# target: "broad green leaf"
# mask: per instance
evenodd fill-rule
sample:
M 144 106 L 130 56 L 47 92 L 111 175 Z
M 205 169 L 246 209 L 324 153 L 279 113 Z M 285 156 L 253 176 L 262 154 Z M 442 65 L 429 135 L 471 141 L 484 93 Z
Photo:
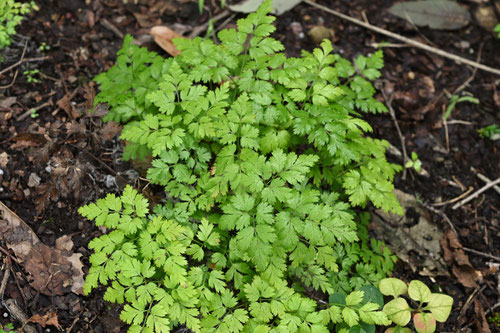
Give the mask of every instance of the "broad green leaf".
M 379 286 L 381 293 L 387 296 L 392 296 L 395 298 L 401 295 L 402 295 L 406 294 L 408 289 L 407 284 L 402 281 L 402 280 L 395 278 L 387 278 L 382 280 L 381 279 Z
M 349 329 L 348 333 L 375 333 L 375 325 L 363 323 L 359 323 L 361 324 L 354 326 Z
M 435 332 L 436 328 L 436 320 L 433 314 L 431 313 L 422 312 L 416 314 L 413 319 L 414 325 L 418 333 L 431 333 Z
M 387 329 L 385 332 L 386 333 L 411 333 L 413 332 L 410 328 L 398 326 L 394 327 L 392 327 Z
M 362 304 L 371 303 L 375 303 L 379 305 L 381 307 L 383 307 L 384 303 L 383 296 L 379 289 L 378 289 L 372 285 L 367 285 L 360 288 L 360 291 L 363 291 L 364 293 Z
M 383 309 L 383 312 L 387 314 L 388 318 L 398 325 L 403 326 L 407 325 L 411 318 L 411 309 L 405 299 L 398 297 L 391 301 L 386 304 Z
M 449 316 L 453 305 L 453 298 L 448 295 L 436 293 L 432 293 L 429 297 L 429 301 L 425 309 L 431 311 L 435 318 L 439 322 L 445 322 Z
M 430 289 L 422 282 L 418 280 L 412 280 L 409 285 L 408 290 L 408 294 L 410 298 L 418 302 L 429 302 L 431 293 Z
M 346 305 L 346 296 L 344 293 L 336 292 L 337 293 L 332 293 L 329 297 L 329 302 L 330 304 L 339 305 Z

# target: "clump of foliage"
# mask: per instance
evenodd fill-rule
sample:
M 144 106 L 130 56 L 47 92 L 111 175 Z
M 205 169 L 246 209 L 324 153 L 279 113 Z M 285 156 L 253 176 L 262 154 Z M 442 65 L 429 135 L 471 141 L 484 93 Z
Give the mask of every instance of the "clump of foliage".
M 500 135 L 500 129 L 498 125 L 496 124 L 492 124 L 478 130 L 478 132 L 481 137 L 485 137 L 490 139 L 491 140 L 495 139 L 495 137 Z
M 22 21 L 24 15 L 28 13 L 32 10 L 37 10 L 38 8 L 34 1 L 23 3 L 12 0 L 2 0 L 0 3 L 0 49 L 1 49 L 10 45 L 12 40 L 11 37 L 16 33 L 15 29 L 18 24 Z
M 6 333 L 13 332 L 14 330 L 14 325 L 11 323 L 9 323 L 3 326 L 0 323 L 0 333 Z
M 105 300 L 126 303 L 120 317 L 131 325 L 130 332 L 167 332 L 174 327 L 184 325 L 196 332 L 327 332 L 335 325 L 386 325 L 390 322 L 378 303 L 365 300 L 364 286 L 376 284 L 392 270 L 395 257 L 380 243 L 369 239 L 366 229 L 367 215 L 355 213 L 354 207 L 364 207 L 368 202 L 387 211 L 403 212 L 392 192 L 394 175 L 401 167 L 387 162 L 385 156 L 386 142 L 365 137 L 372 127 L 359 117 L 359 111 L 378 113 L 388 110 L 372 96 L 376 93 L 370 81 L 378 77 L 383 64 L 382 53 L 358 57 L 353 64 L 332 52 L 332 44 L 327 40 L 311 53 L 305 52 L 301 58 L 288 58 L 282 53 L 283 45 L 269 36 L 275 29 L 269 0 L 256 12 L 237 22 L 238 28 L 219 32 L 220 45 L 200 38 L 176 40 L 176 45 L 183 53 L 169 60 L 130 43 L 133 39 L 127 35 L 114 67 L 96 78 L 102 90 L 95 101 L 108 103 L 111 112 L 104 118 L 125 124 L 121 138 L 129 142 L 123 154 L 125 159 L 153 157 L 147 176 L 150 181 L 165 188 L 166 202 L 150 210 L 148 201 L 129 186 L 121 196 L 110 195 L 80 209 L 80 213 L 110 231 L 88 244 L 95 252 L 90 259 L 92 266 L 86 279 L 85 293 L 102 284 L 107 286 Z M 346 295 L 344 306 L 315 301 L 315 295 L 341 292 Z
M 497 24 L 494 29 L 494 32 L 498 33 L 497 34 L 497 36 L 500 40 L 500 24 Z
M 410 322 L 413 312 L 413 323 L 418 333 L 433 333 L 436 329 L 436 322 L 445 322 L 449 316 L 453 305 L 453 298 L 447 295 L 439 293 L 432 293 L 428 287 L 423 282 L 416 280 L 411 281 L 408 285 L 400 279 L 394 278 L 386 278 L 381 281 L 379 287 L 382 294 L 395 298 L 389 302 L 384 306 L 383 310 L 387 315 L 397 326 L 389 329 L 388 333 L 398 332 L 405 333 L 412 333 L 411 329 L 404 327 Z M 408 303 L 406 299 L 400 296 L 408 294 L 409 298 L 417 303 L 417 308 L 413 309 Z

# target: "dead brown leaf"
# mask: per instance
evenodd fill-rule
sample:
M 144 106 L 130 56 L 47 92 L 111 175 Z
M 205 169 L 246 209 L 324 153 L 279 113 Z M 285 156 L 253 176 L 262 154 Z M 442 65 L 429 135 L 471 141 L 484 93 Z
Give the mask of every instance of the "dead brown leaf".
M 156 26 L 150 29 L 150 33 L 153 37 L 156 43 L 169 54 L 173 56 L 176 56 L 180 54 L 180 52 L 175 46 L 172 41 L 173 39 L 178 38 L 186 38 L 166 26 Z
M 71 136 L 72 134 L 81 135 L 85 134 L 86 130 L 86 127 L 85 122 L 81 121 L 79 122 L 75 120 L 71 121 L 73 122 L 67 123 L 66 122 L 67 136 Z
M 108 121 L 99 131 L 100 136 L 101 136 L 104 141 L 110 141 L 121 133 L 122 129 L 122 127 L 113 121 Z
M 47 140 L 44 136 L 44 135 L 36 133 L 20 133 L 16 135 L 11 139 L 11 140 L 15 142 L 11 147 L 13 149 L 22 149 L 28 147 L 36 147 L 44 144 L 48 141 Z
M 0 102 L 0 109 L 9 109 L 13 104 L 17 102 L 17 97 L 8 97 L 6 98 Z
M 67 94 L 63 96 L 60 100 L 57 101 L 56 105 L 61 109 L 65 111 L 68 116 L 72 119 L 78 118 L 80 115 L 75 106 L 75 105 L 72 104 L 72 100 L 75 94 L 73 94 L 67 93 Z
M 476 298 L 475 300 L 474 298 L 474 304 L 475 316 L 474 320 L 479 333 L 491 333 L 491 330 L 485 314 L 484 309 L 480 301 Z
M 58 318 L 56 313 L 54 312 L 49 312 L 42 316 L 38 314 L 33 315 L 29 320 L 29 321 L 40 324 L 44 328 L 48 325 L 54 326 L 58 329 L 61 330 L 61 326 L 58 322 Z
M 79 259 L 82 254 L 69 252 L 73 245 L 67 235 L 55 242 L 60 247 L 52 248 L 42 243 L 36 235 L 28 225 L 5 205 L 0 201 L 0 233 L 8 248 L 13 250 L 18 260 L 25 263 L 25 268 L 31 277 L 30 285 L 37 290 L 44 294 L 49 296 L 62 295 L 70 291 L 79 294 L 83 294 L 84 275 L 82 270 L 83 266 Z
M 452 267 L 452 271 L 454 275 L 462 285 L 469 288 L 473 288 L 477 287 L 477 282 L 483 279 L 481 272 L 474 269 L 470 262 L 468 257 L 463 250 L 460 242 L 455 233 L 451 230 L 450 230 L 444 234 L 440 241 L 443 252 L 443 256 L 448 266 Z

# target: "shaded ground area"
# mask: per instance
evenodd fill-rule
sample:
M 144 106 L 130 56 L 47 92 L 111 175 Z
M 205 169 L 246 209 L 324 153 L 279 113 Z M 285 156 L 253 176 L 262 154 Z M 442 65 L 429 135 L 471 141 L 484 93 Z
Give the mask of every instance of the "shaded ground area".
M 106 111 L 104 106 L 89 114 L 97 88 L 92 77 L 112 66 L 124 34 L 131 33 L 139 43 L 163 54 L 148 34 L 153 25 L 167 25 L 182 34 L 205 34 L 203 24 L 224 10 L 210 3 L 203 14 L 199 14 L 197 1 L 179 0 L 148 1 L 147 5 L 124 4 L 116 0 L 66 0 L 56 1 L 44 0 L 39 2 L 40 11 L 24 20 L 11 47 L 3 51 L 5 60 L 0 66 L 0 190 L 0 201 L 29 226 L 44 247 L 26 253 L 30 266 L 7 250 L 6 242 L 0 242 L 1 276 L 8 276 L 2 298 L 16 300 L 20 311 L 28 317 L 35 315 L 36 331 L 43 332 L 42 324 L 58 324 L 64 332 L 119 332 L 125 330 L 118 317 L 119 309 L 105 303 L 98 291 L 86 298 L 70 288 L 79 281 L 78 272 L 88 272 L 87 242 L 102 232 L 78 215 L 77 208 L 110 192 L 117 192 L 129 183 L 141 189 L 148 184 L 132 166 L 121 161 L 122 143 L 118 140 L 119 126 L 101 120 Z M 478 174 L 494 179 L 500 176 L 500 141 L 481 137 L 476 130 L 500 121 L 500 77 L 462 65 L 435 55 L 399 44 L 384 48 L 385 65 L 378 98 L 392 106 L 396 115 L 367 116 L 376 137 L 386 139 L 400 152 L 404 140 L 407 153 L 416 152 L 427 174 L 423 175 L 410 169 L 396 178 L 396 187 L 415 201 L 419 209 L 408 209 L 405 228 L 411 232 L 422 215 L 426 218 L 438 243 L 439 257 L 430 266 L 424 257 L 435 255 L 417 247 L 406 249 L 406 257 L 398 263 L 396 274 L 404 279 L 419 278 L 454 297 L 455 302 L 450 321 L 437 330 L 443 332 L 493 332 L 500 327 L 487 319 L 499 316 L 500 287 L 498 270 L 500 265 L 500 194 L 491 189 L 454 210 L 454 205 L 485 184 Z M 373 24 L 500 69 L 500 42 L 473 22 L 466 28 L 453 32 L 418 29 L 386 12 L 394 1 L 340 0 L 317 2 L 359 19 L 366 19 Z M 296 56 L 317 46 L 308 34 L 311 29 L 323 25 L 322 32 L 332 39 L 337 52 L 351 61 L 357 55 L 374 52 L 376 43 L 393 41 L 305 4 L 301 4 L 278 18 L 276 38 L 285 44 L 287 55 Z M 465 92 L 480 100 L 480 105 L 465 102 L 457 104 L 447 122 L 443 122 L 443 113 L 454 94 L 462 96 Z M 63 277 L 51 277 L 45 285 L 29 277 L 29 271 L 42 271 L 51 276 L 54 262 L 67 274 Z M 377 214 L 371 230 L 380 237 L 391 231 L 389 218 Z M 229 13 L 214 24 L 216 29 L 231 27 L 239 16 Z M 404 163 L 395 151 L 388 155 L 395 163 Z M 1 308 L 8 315 L 0 319 L 2 325 L 12 320 L 12 314 Z M 74 255 L 82 261 L 84 268 L 75 265 Z M 462 2 L 472 10 L 475 5 L 472 0 Z M 149 186 L 143 192 L 151 198 L 154 194 Z M 396 121 L 402 131 L 399 136 L 395 126 Z

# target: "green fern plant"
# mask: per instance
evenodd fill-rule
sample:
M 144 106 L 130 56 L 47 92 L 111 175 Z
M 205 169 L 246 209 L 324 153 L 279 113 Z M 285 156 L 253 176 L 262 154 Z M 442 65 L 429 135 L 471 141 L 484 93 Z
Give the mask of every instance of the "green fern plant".
M 334 325 L 345 323 L 348 327 L 389 323 L 379 304 L 363 301 L 363 286 L 378 283 L 392 268 L 394 257 L 379 243 L 370 241 L 366 230 L 367 214 L 356 214 L 354 207 L 365 207 L 367 203 L 400 214 L 402 210 L 392 192 L 394 175 L 401 167 L 387 162 L 385 156 L 386 142 L 365 137 L 372 128 L 359 117 L 359 111 L 378 113 L 387 109 L 373 97 L 375 91 L 369 81 L 378 77 L 383 64 L 382 53 L 358 57 L 353 64 L 332 52 L 332 44 L 325 40 L 319 48 L 298 58 L 288 58 L 282 53 L 283 45 L 269 36 L 275 29 L 269 0 L 256 12 L 237 22 L 238 28 L 219 32 L 220 45 L 200 38 L 175 41 L 182 54 L 169 60 L 131 44 L 132 38 L 127 35 L 114 67 L 95 78 L 102 88 L 95 101 L 108 103 L 110 111 L 106 119 L 124 123 L 122 138 L 128 142 L 124 152 L 124 159 L 153 157 L 147 176 L 150 181 L 165 188 L 166 202 L 149 210 L 147 201 L 129 186 L 120 197 L 110 195 L 80 209 L 82 215 L 105 227 L 109 232 L 88 244 L 95 252 L 90 259 L 92 266 L 86 279 L 85 292 L 89 292 L 99 284 L 107 285 L 105 300 L 126 304 L 120 318 L 131 325 L 130 332 L 166 332 L 182 324 L 196 332 L 328 332 Z M 344 308 L 318 302 L 314 298 L 317 293 L 331 294 L 340 291 L 347 295 Z

